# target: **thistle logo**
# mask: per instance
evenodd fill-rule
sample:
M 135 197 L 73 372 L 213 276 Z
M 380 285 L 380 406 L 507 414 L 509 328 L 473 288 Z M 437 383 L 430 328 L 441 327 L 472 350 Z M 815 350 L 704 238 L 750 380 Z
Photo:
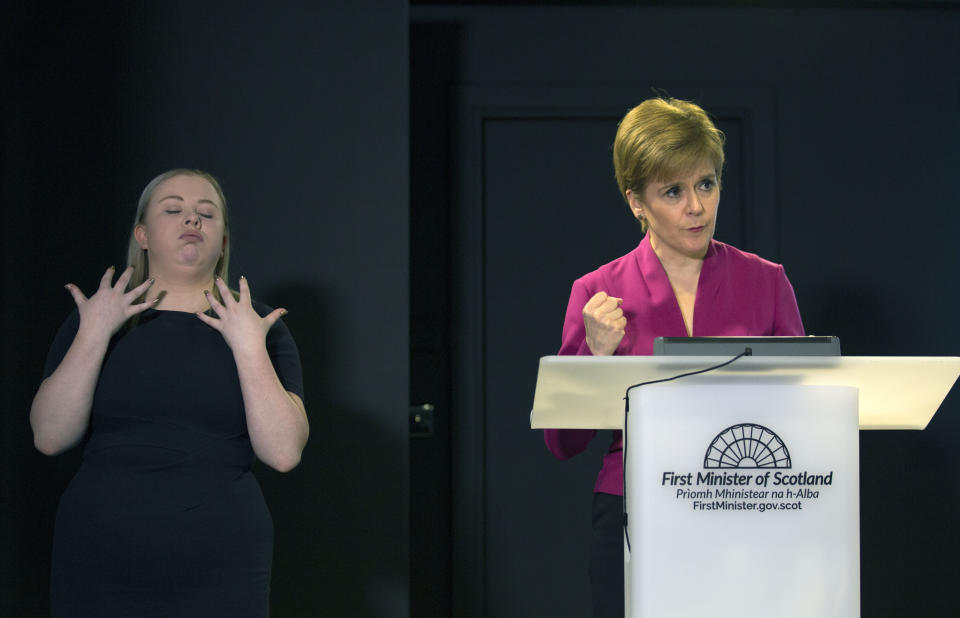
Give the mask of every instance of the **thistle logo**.
M 776 468 L 787 469 L 792 468 L 791 457 L 785 444 L 773 431 L 761 425 L 749 423 L 744 423 L 729 427 L 716 436 L 708 448 L 704 458 L 703 468 L 753 469 Z

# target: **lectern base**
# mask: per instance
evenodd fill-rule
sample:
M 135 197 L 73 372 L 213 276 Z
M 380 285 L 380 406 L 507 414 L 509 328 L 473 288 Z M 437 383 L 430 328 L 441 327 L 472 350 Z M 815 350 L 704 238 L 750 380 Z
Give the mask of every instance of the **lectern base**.
M 859 616 L 859 489 L 857 388 L 837 386 L 752 385 L 693 384 L 689 382 L 641 387 L 631 394 L 627 439 L 627 504 L 632 551 L 625 566 L 627 618 L 744 618 L 853 618 Z

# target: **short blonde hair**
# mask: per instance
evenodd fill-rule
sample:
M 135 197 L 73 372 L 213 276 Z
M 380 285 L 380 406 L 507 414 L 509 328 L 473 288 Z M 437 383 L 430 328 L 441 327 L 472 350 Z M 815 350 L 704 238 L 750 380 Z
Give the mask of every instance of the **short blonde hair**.
M 709 159 L 714 165 L 718 183 L 720 182 L 724 160 L 723 148 L 725 136 L 714 124 L 701 107 L 688 101 L 670 98 L 651 98 L 629 110 L 620 122 L 613 147 L 613 160 L 617 182 L 622 196 L 628 201 L 626 193 L 642 194 L 649 181 L 665 181 L 670 177 L 686 172 L 705 159 Z
M 215 267 L 214 276 L 221 278 L 224 282 L 228 282 L 229 261 L 230 261 L 229 222 L 226 200 L 220 184 L 211 174 L 200 170 L 177 168 L 165 172 L 152 179 L 147 185 L 140 196 L 135 217 L 130 236 L 127 258 L 127 268 L 132 266 L 134 270 L 127 287 L 128 290 L 135 288 L 146 280 L 149 274 L 149 262 L 146 250 L 142 248 L 136 238 L 135 231 L 138 226 L 144 224 L 149 204 L 157 187 L 166 180 L 178 176 L 192 176 L 202 178 L 211 184 L 220 199 L 220 203 L 224 234 L 228 240 Z M 219 302 L 224 302 L 218 289 L 215 285 L 211 291 Z

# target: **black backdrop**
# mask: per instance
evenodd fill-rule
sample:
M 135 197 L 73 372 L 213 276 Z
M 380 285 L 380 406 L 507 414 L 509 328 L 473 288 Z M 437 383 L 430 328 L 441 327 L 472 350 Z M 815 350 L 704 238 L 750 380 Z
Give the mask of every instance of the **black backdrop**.
M 419 6 L 412 9 L 412 148 L 413 206 L 437 208 L 436 220 L 450 212 L 450 307 L 453 574 L 453 616 L 583 616 L 589 614 L 588 561 L 590 494 L 605 439 L 595 440 L 590 452 L 563 463 L 551 458 L 539 433 L 526 429 L 538 355 L 556 353 L 571 280 L 634 247 L 640 238 L 614 185 L 609 152 L 618 117 L 657 87 L 698 100 L 724 123 L 732 139 L 718 226 L 718 235 L 784 264 L 795 289 L 807 332 L 839 335 L 846 355 L 958 355 L 960 340 L 950 325 L 960 303 L 955 270 L 959 254 L 939 186 L 948 192 L 958 159 L 960 85 L 951 59 L 960 58 L 960 10 L 942 3 L 683 3 L 606 6 Z M 960 390 L 955 389 L 926 430 L 861 433 L 861 596 L 864 616 L 952 616 L 960 613 L 953 594 L 960 543 L 953 529 L 960 510 Z M 422 180 L 441 168 L 430 187 Z
M 301 349 L 312 433 L 300 467 L 284 476 L 256 466 L 276 527 L 272 604 L 276 616 L 354 615 L 401 616 L 407 607 L 407 206 L 407 8 L 404 2 L 284 3 L 176 2 L 156 3 L 22 3 L 5 8 L 3 22 L 2 194 L 3 198 L 3 404 L 0 431 L 2 535 L 0 554 L 0 616 L 45 616 L 51 530 L 58 498 L 79 462 L 77 452 L 49 459 L 33 451 L 26 415 L 50 340 L 72 304 L 62 285 L 69 280 L 90 291 L 108 264 L 121 264 L 136 202 L 144 184 L 161 170 L 184 166 L 209 170 L 221 180 L 231 211 L 234 279 L 245 274 L 258 298 L 290 311 L 287 321 Z
M 72 303 L 61 285 L 69 280 L 90 290 L 108 264 L 121 262 L 135 199 L 150 176 L 173 166 L 205 167 L 221 178 L 233 213 L 234 276 L 245 273 L 259 299 L 285 307 L 303 356 L 313 434 L 300 468 L 285 476 L 257 467 L 277 529 L 273 602 L 275 616 L 450 616 L 485 615 L 482 608 L 559 606 L 574 617 L 585 597 L 583 570 L 564 547 L 542 555 L 500 541 L 531 536 L 520 529 L 487 539 L 463 522 L 488 508 L 463 483 L 482 462 L 459 459 L 454 448 L 478 419 L 438 420 L 440 447 L 418 443 L 417 466 L 408 470 L 408 310 L 414 307 L 433 363 L 423 362 L 434 392 L 416 398 L 463 399 L 452 374 L 469 372 L 457 347 L 465 314 L 449 308 L 463 282 L 482 275 L 465 269 L 461 239 L 471 196 L 463 193 L 458 121 L 465 86 L 571 87 L 589 99 L 592 86 L 708 82 L 718 87 L 760 86 L 773 92 L 773 125 L 763 136 L 775 144 L 776 259 L 787 264 L 809 332 L 839 334 L 847 354 L 960 355 L 951 319 L 960 308 L 952 191 L 960 132 L 956 2 L 865 2 L 852 9 L 825 2 L 784 2 L 745 11 L 726 4 L 702 14 L 703 1 L 674 8 L 573 7 L 571 2 L 537 9 L 463 7 L 451 13 L 416 10 L 417 21 L 443 21 L 440 36 L 421 40 L 417 58 L 433 55 L 442 75 L 421 76 L 442 98 L 434 100 L 420 81 L 408 85 L 408 3 L 370 0 L 350 3 L 284 2 L 269 9 L 224 2 L 101 5 L 95 9 L 47 4 L 7 10 L 1 28 L 3 71 L 0 165 L 3 349 L 0 430 L 0 616 L 44 616 L 52 520 L 59 496 L 77 466 L 77 453 L 46 459 L 33 451 L 26 417 L 49 341 Z M 960 512 L 960 405 L 954 392 L 926 432 L 876 432 L 862 435 L 862 553 L 864 616 L 955 616 L 958 537 L 952 529 Z M 498 371 L 526 379 L 523 394 L 485 393 L 513 403 L 516 420 L 500 443 L 497 465 L 516 470 L 538 456 L 548 472 L 506 492 L 544 492 L 565 506 L 580 500 L 597 463 L 589 460 L 556 465 L 524 424 L 536 356 L 555 351 L 566 289 L 539 289 L 537 281 L 568 281 L 586 269 L 544 257 L 543 275 L 525 288 L 540 320 L 534 346 L 497 350 Z M 577 29 L 603 28 L 620 23 L 611 55 L 628 46 L 645 78 L 590 65 L 577 47 Z M 585 529 L 570 518 L 536 518 L 534 511 L 496 522 L 536 521 L 536 538 L 557 539 L 581 548 Z M 531 568 L 508 589 L 488 573 L 497 557 Z M 408 132 L 408 98 L 433 110 L 411 116 L 418 134 Z M 408 291 L 409 238 L 416 242 L 412 265 L 415 300 Z M 595 207 L 622 208 L 611 187 Z M 408 171 L 408 140 L 430 151 L 413 150 L 414 168 Z M 415 522 L 408 521 L 409 495 L 417 495 Z

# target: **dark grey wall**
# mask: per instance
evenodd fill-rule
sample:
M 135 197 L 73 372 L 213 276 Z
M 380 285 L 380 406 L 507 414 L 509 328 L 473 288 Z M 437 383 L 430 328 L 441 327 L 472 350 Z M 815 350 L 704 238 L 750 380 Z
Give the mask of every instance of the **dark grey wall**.
M 606 143 L 576 135 L 605 120 L 612 103 L 622 112 L 660 87 L 680 96 L 697 98 L 707 109 L 734 107 L 740 92 L 744 109 L 770 107 L 771 125 L 747 122 L 746 129 L 773 143 L 768 161 L 745 149 L 742 172 L 751 186 L 770 185 L 754 214 L 772 214 L 775 226 L 750 248 L 786 265 L 809 333 L 839 335 L 847 355 L 959 355 L 960 338 L 949 325 L 960 305 L 950 198 L 960 126 L 960 86 L 953 61 L 960 56 L 960 14 L 955 5 L 909 11 L 907 4 L 804 8 L 793 2 L 788 8 L 628 7 L 417 7 L 413 23 L 457 37 L 442 53 L 457 54 L 445 94 L 461 114 L 450 131 L 455 176 L 450 203 L 456 211 L 455 286 L 459 294 L 453 343 L 457 350 L 454 503 L 460 516 L 453 571 L 460 573 L 464 615 L 514 616 L 583 616 L 588 612 L 587 559 L 590 487 L 600 461 L 596 450 L 564 464 L 551 459 L 538 433 L 526 430 L 538 356 L 556 352 L 570 281 L 636 245 L 640 238 L 622 239 L 631 222 L 615 190 L 609 160 L 616 115 L 610 124 Z M 960 403 L 953 393 L 925 432 L 864 432 L 861 437 L 862 591 L 863 616 L 952 615 L 959 610 L 952 593 L 959 537 L 952 530 L 960 510 Z M 564 153 L 552 138 L 578 139 L 602 165 L 585 165 L 583 152 Z M 584 201 L 576 184 L 598 188 Z M 588 247 L 595 256 L 590 264 L 581 263 Z
M 289 309 L 288 323 L 301 349 L 312 434 L 300 467 L 285 476 L 256 468 L 275 521 L 276 535 L 272 602 L 276 616 L 353 615 L 394 617 L 408 615 L 407 344 L 408 181 L 407 160 L 407 3 L 372 0 L 346 3 L 287 2 L 272 6 L 223 2 L 111 3 L 93 8 L 46 3 L 7 9 L 3 27 L 2 190 L 3 400 L 0 436 L 0 614 L 7 616 L 45 615 L 52 520 L 60 494 L 78 465 L 78 453 L 46 459 L 33 451 L 26 417 L 50 340 L 73 303 L 61 286 L 69 280 L 90 291 L 108 264 L 121 264 L 137 197 L 149 178 L 170 167 L 186 166 L 207 169 L 221 179 L 232 212 L 233 277 L 246 274 L 258 299 Z
M 0 456 L 0 615 L 44 615 L 52 514 L 78 462 L 77 453 L 49 459 L 32 452 L 26 415 L 50 338 L 72 303 L 61 286 L 69 279 L 89 289 L 107 264 L 120 262 L 134 202 L 145 181 L 162 169 L 182 165 L 206 167 L 222 178 L 234 216 L 235 275 L 248 275 L 258 298 L 287 306 L 304 361 L 313 434 L 301 467 L 285 477 L 258 470 L 277 525 L 274 615 L 407 615 L 407 142 L 407 3 L 372 0 L 358 3 L 289 3 L 261 10 L 224 2 L 105 7 L 21 6 L 6 10 L 0 32 L 3 77 L 0 164 L 3 346 Z M 591 7 L 415 9 L 416 21 L 441 20 L 453 28 L 436 49 L 458 84 L 561 86 L 589 100 L 598 88 L 626 88 L 637 94 L 616 101 L 621 110 L 649 94 L 649 87 L 744 86 L 774 93 L 774 184 L 778 231 L 766 256 L 787 264 L 809 332 L 838 334 L 851 354 L 958 354 L 960 340 L 948 325 L 958 308 L 950 189 L 960 133 L 956 2 L 918 11 L 865 2 L 866 8 L 672 8 Z M 454 579 L 451 585 L 469 616 L 493 601 L 514 608 L 559 608 L 582 617 L 586 582 L 582 561 L 596 451 L 566 465 L 554 462 L 525 422 L 530 403 L 499 388 L 497 401 L 515 402 L 492 419 L 454 419 L 463 442 L 492 427 L 500 453 L 487 483 L 504 469 L 514 484 L 496 484 L 494 505 L 461 490 L 451 500 L 456 513 L 497 517 L 490 551 L 482 537 L 460 536 L 457 546 L 525 568 L 500 570 L 510 586 Z M 960 512 L 960 406 L 954 393 L 926 431 L 863 434 L 862 523 L 864 616 L 951 615 L 958 609 L 951 595 L 959 537 L 950 532 Z M 519 364 L 498 368 L 531 396 L 536 357 L 556 350 L 567 283 L 586 268 L 543 258 L 544 275 L 523 288 L 527 320 L 519 337 L 485 357 Z M 457 140 L 446 128 L 449 150 L 426 162 L 435 173 L 437 198 L 462 207 L 470 196 L 456 195 Z M 583 181 L 609 187 L 589 208 L 621 209 L 609 172 Z M 463 551 L 453 553 L 453 571 L 471 576 L 500 564 L 465 563 Z M 440 123 L 459 114 L 461 101 L 455 95 L 435 106 Z M 451 260 L 462 266 L 463 245 L 451 245 Z M 537 289 L 538 281 L 563 281 L 562 289 Z M 539 229 L 521 209 L 523 229 Z M 462 377 L 476 367 L 444 367 Z M 453 311 L 452 328 L 471 315 Z M 554 246 L 547 240 L 534 247 L 540 255 Z M 476 532 L 455 517 L 454 530 Z M 455 278 L 480 276 L 460 268 Z M 529 244 L 529 238 L 495 240 Z M 462 435 L 472 423 L 480 433 Z

